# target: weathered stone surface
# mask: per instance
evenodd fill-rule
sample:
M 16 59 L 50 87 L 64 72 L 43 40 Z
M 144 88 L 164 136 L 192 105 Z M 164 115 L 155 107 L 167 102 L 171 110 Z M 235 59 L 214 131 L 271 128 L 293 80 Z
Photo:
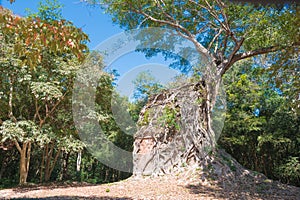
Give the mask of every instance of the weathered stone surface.
M 135 136 L 133 157 L 134 167 L 133 171 L 135 175 L 153 175 L 163 173 L 171 173 L 174 168 L 191 164 L 197 162 L 203 158 L 212 145 L 213 139 L 213 134 L 208 129 L 208 114 L 205 101 L 205 84 L 200 82 L 187 84 L 175 89 L 168 90 L 161 93 L 150 98 L 146 106 L 142 109 L 138 123 L 140 126 Z

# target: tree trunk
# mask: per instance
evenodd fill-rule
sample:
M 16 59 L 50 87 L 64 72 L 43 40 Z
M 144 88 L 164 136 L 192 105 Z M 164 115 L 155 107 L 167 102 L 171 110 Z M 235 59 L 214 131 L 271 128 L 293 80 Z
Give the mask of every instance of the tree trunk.
M 44 178 L 46 182 L 48 182 L 50 178 L 50 167 L 52 155 L 53 149 L 51 144 L 51 146 L 49 151 L 49 144 L 47 144 L 45 150 L 45 156 L 46 154 L 45 159 L 46 157 L 45 167 Z
M 81 160 L 81 151 L 78 152 L 78 153 L 76 165 L 76 171 L 79 172 L 80 172 Z
M 68 167 L 69 153 L 65 152 L 62 157 L 63 157 L 62 166 L 61 176 L 60 178 L 61 182 L 63 180 L 67 180 L 68 178 Z
M 216 136 L 212 127 L 212 108 L 215 103 L 214 96 L 204 82 L 187 84 L 179 88 L 170 90 L 154 96 L 150 98 L 147 105 L 142 109 L 138 123 L 141 126 L 135 136 L 133 156 L 134 167 L 133 171 L 134 175 L 150 175 L 164 173 L 171 173 L 174 168 L 193 164 L 198 162 L 214 149 L 216 140 Z
M 26 164 L 26 160 L 25 153 L 21 153 L 20 164 L 20 177 L 19 184 L 21 184 L 21 185 L 26 183 L 27 179 L 27 173 Z
M 59 156 L 61 152 L 61 150 L 59 149 L 57 150 L 55 155 L 53 159 L 54 146 L 55 146 L 54 142 L 49 143 L 51 144 L 46 144 L 45 148 L 44 148 L 42 160 L 41 165 L 41 170 L 40 181 L 42 181 L 43 179 L 43 175 L 44 173 L 44 181 L 47 182 L 50 180 L 51 176 L 51 175 L 56 164 Z
M 20 177 L 19 184 L 21 185 L 26 184 L 27 180 L 28 173 L 29 169 L 30 159 L 31 148 L 31 144 L 30 142 L 26 142 L 22 144 L 22 149 L 20 149 L 20 170 L 19 168 Z
M 13 94 L 14 90 L 13 87 L 14 81 L 14 77 L 12 76 L 10 77 L 9 78 L 10 90 L 9 95 L 9 99 L 8 103 L 9 111 L 8 116 L 12 121 L 16 122 L 16 120 L 13 114 Z
M 76 168 L 76 172 L 77 180 L 80 181 L 81 181 L 81 172 L 80 174 L 81 170 L 81 165 L 82 155 L 81 151 L 79 151 L 77 157 Z
M 29 168 L 30 161 L 31 147 L 31 142 L 23 142 L 22 147 L 19 144 L 17 140 L 15 140 L 14 143 L 16 147 L 20 154 L 19 176 L 19 184 L 25 184 L 27 181 L 28 172 Z M 13 87 L 14 83 L 14 78 L 12 75 L 9 79 L 10 88 L 8 105 L 9 109 L 8 117 L 12 120 L 11 121 L 15 122 L 17 121 L 13 113 L 13 93 L 14 91 Z
M 108 179 L 109 173 L 109 169 L 106 168 L 105 171 L 105 175 L 104 182 L 108 182 L 110 180 Z

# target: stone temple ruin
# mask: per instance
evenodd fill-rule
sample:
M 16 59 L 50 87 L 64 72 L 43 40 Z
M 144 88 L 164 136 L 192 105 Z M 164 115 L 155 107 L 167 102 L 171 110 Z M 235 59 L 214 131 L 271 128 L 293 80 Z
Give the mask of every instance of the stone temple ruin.
M 190 83 L 175 89 L 171 89 L 150 97 L 148 103 L 141 111 L 138 122 L 139 128 L 135 136 L 133 156 L 133 163 L 134 167 L 133 172 L 136 175 L 150 175 L 171 173 L 174 168 L 198 162 L 204 155 L 211 146 L 213 140 L 212 135 L 208 131 L 208 119 L 205 100 L 205 85 L 202 81 L 198 83 Z

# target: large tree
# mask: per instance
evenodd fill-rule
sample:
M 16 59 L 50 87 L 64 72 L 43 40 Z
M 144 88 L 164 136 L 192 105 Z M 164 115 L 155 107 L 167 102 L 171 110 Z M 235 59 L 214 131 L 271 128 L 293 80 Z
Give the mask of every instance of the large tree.
M 88 39 L 87 35 L 66 20 L 47 18 L 43 15 L 22 18 L 13 14 L 12 12 L 0 6 L 0 36 L 1 40 L 0 47 L 0 52 L 1 56 L 0 65 L 1 73 L 0 78 L 2 95 L 1 102 L 2 106 L 0 114 L 0 133 L 1 143 L 11 143 L 16 147 L 20 154 L 20 166 L 19 170 L 20 176 L 20 184 L 26 183 L 29 170 L 32 148 L 35 143 L 40 147 L 45 147 L 40 174 L 45 173 L 45 180 L 49 180 L 52 171 L 64 144 L 60 140 L 65 141 L 69 135 L 65 139 L 63 134 L 57 134 L 58 130 L 49 128 L 49 124 L 51 124 L 60 105 L 66 102 L 72 86 L 72 81 L 80 62 L 85 56 L 84 51 L 88 51 L 85 44 Z M 56 156 L 52 156 L 55 146 L 57 150 Z
M 223 0 L 155 0 L 143 0 L 139 1 L 125 0 L 102 0 L 93 2 L 100 2 L 116 23 L 126 30 L 140 28 L 159 27 L 174 31 L 171 35 L 176 34 L 184 40 L 191 42 L 198 53 L 199 57 L 206 57 L 209 62 L 201 76 L 202 82 L 206 89 L 205 103 L 206 111 L 207 118 L 209 124 L 206 129 L 204 135 L 215 135 L 211 126 L 211 114 L 214 107 L 222 77 L 236 62 L 249 58 L 264 54 L 276 55 L 279 53 L 284 53 L 283 50 L 287 50 L 298 55 L 300 42 L 299 24 L 300 20 L 299 5 L 295 4 L 275 5 L 257 5 L 246 3 L 239 3 Z M 190 63 L 186 62 L 185 58 L 181 58 L 171 53 L 176 47 L 176 42 L 169 37 L 160 37 L 152 32 L 148 35 L 143 33 L 144 38 L 139 36 L 140 42 L 144 47 L 148 45 L 148 49 L 140 49 L 148 56 L 153 56 L 160 52 L 167 58 L 175 58 L 179 59 L 178 66 L 182 69 L 188 69 Z M 154 43 L 157 47 L 168 46 L 169 51 L 151 48 Z M 195 146 L 198 147 L 197 140 L 195 139 Z M 209 142 L 214 146 L 214 141 Z M 192 149 L 197 152 L 197 147 Z

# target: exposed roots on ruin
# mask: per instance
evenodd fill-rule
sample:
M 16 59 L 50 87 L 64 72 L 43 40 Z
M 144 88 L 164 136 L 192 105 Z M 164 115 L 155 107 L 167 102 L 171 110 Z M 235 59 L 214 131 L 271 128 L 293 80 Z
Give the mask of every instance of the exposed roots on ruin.
M 177 167 L 199 163 L 212 149 L 215 143 L 214 134 L 209 128 L 209 124 L 210 116 L 207 111 L 205 85 L 201 83 L 192 83 L 184 85 L 179 88 L 174 89 L 163 92 L 150 98 L 147 105 L 142 109 L 138 123 L 140 127 L 135 136 L 134 150 L 133 154 L 134 160 L 134 174 L 153 175 L 170 173 Z

